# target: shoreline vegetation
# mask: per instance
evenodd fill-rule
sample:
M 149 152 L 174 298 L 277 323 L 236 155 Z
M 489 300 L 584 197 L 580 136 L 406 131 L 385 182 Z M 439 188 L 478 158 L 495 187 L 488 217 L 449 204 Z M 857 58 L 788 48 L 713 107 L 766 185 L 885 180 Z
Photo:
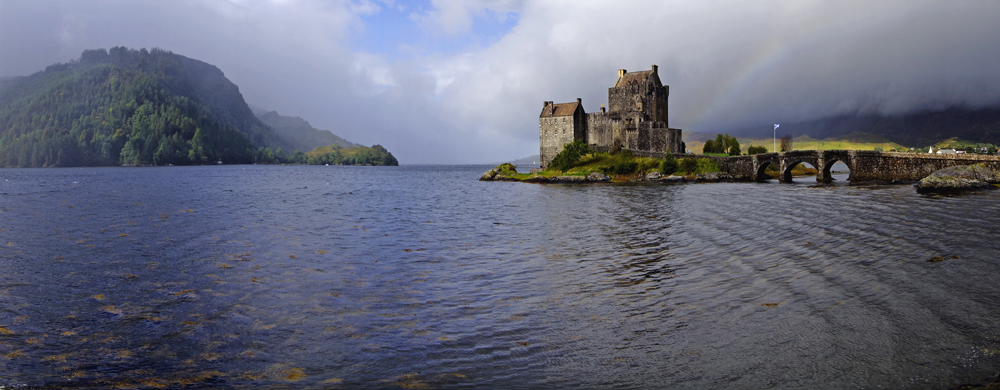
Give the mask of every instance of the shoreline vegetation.
M 576 141 L 565 146 L 563 151 L 554 158 L 547 169 L 530 173 L 518 173 L 514 164 L 503 163 L 483 174 L 480 181 L 515 181 L 541 183 L 604 182 L 626 183 L 631 182 L 671 182 L 704 181 L 709 182 L 734 181 L 730 175 L 722 171 L 714 160 L 705 156 L 692 155 L 679 158 L 669 155 L 664 158 L 656 158 L 635 156 L 627 150 L 613 150 L 607 153 L 594 152 L 583 141 Z M 816 169 L 806 167 L 800 164 L 792 170 L 793 176 L 816 175 Z M 771 166 L 767 173 L 773 177 L 778 175 L 777 167 Z
M 565 146 L 563 151 L 557 155 L 545 170 L 534 170 L 530 173 L 518 173 L 515 164 L 504 163 L 484 173 L 479 181 L 514 181 L 534 183 L 667 183 L 735 181 L 731 175 L 721 171 L 716 161 L 711 158 L 688 155 L 679 158 L 673 155 L 657 158 L 635 156 L 627 150 L 613 150 L 606 153 L 593 151 L 582 141 L 577 140 Z M 913 184 L 919 194 L 934 194 L 953 195 L 1000 188 L 1000 173 L 991 169 L 984 164 L 944 167 Z M 799 164 L 791 170 L 792 176 L 809 176 L 818 174 L 816 169 Z M 779 175 L 777 168 L 771 163 L 764 172 L 772 178 Z M 739 148 L 737 143 L 733 148 Z
M 258 149 L 260 160 L 256 163 L 271 164 L 332 165 L 394 166 L 399 165 L 395 157 L 383 147 L 377 144 L 370 147 L 359 146 L 347 148 L 335 144 L 318 147 L 306 153 L 298 151 L 286 155 L 280 148 L 276 151 L 272 151 L 268 148 L 262 148 Z

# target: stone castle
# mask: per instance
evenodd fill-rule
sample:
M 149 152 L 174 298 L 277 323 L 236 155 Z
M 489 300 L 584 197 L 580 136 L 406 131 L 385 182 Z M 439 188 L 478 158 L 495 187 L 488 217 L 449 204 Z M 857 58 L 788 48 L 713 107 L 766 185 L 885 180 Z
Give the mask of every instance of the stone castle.
M 668 105 L 669 86 L 663 86 L 659 78 L 656 65 L 652 65 L 652 70 L 628 73 L 625 69 L 619 69 L 617 82 L 608 92 L 608 110 L 602 104 L 600 112 L 585 113 L 580 97 L 575 102 L 555 104 L 551 101 L 545 101 L 540 117 L 540 167 L 545 168 L 566 144 L 581 139 L 595 149 L 602 150 L 616 146 L 636 152 L 649 152 L 653 154 L 684 153 L 685 146 L 681 139 L 681 129 L 668 128 Z

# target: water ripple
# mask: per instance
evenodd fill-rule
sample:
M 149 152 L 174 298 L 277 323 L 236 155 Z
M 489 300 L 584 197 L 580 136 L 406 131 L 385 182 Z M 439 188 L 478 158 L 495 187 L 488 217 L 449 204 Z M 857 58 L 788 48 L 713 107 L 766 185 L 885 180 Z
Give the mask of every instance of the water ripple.
M 924 197 L 905 186 L 844 186 L 812 186 L 810 181 L 666 186 L 628 185 L 535 185 L 475 182 L 485 167 L 340 167 L 224 166 L 175 168 L 0 169 L 0 384 L 84 388 L 204 387 L 391 388 L 407 387 L 760 388 L 948 388 L 992 381 L 1000 364 L 1000 313 L 993 308 L 1000 297 L 997 193 L 952 197 Z

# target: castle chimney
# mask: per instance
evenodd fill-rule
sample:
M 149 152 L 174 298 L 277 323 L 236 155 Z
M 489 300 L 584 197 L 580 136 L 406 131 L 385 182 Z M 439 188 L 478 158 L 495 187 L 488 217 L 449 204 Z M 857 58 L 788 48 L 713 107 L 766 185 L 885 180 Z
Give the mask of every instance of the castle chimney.
M 582 104 L 582 100 L 581 98 L 577 98 L 577 102 L 578 104 Z
M 658 66 L 654 64 L 653 66 L 652 64 L 652 72 L 654 75 L 657 74 L 658 70 Z
M 619 78 L 623 77 L 627 72 L 625 69 L 619 69 L 618 72 Z

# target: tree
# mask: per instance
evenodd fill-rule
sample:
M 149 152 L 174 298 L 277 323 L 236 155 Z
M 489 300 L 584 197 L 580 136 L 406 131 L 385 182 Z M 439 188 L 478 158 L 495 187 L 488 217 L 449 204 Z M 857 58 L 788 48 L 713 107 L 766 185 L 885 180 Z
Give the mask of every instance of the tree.
M 718 153 L 717 150 L 716 144 L 714 140 L 707 140 L 703 148 L 703 152 L 704 154 L 713 153 Z
M 205 146 L 206 148 L 204 137 L 200 128 L 197 128 L 190 142 L 191 146 L 188 155 L 189 160 L 194 164 L 203 164 L 207 162 L 207 157 L 205 154 Z
M 586 143 L 582 139 L 578 139 L 563 146 L 563 150 L 558 154 L 555 157 L 550 164 L 550 166 L 564 172 L 572 168 L 579 160 L 581 156 L 592 153 L 592 152 Z
M 725 148 L 722 152 L 727 154 L 731 156 L 739 156 L 741 153 L 741 148 L 739 143 L 737 139 L 728 135 L 728 132 L 723 139 L 724 139 Z
M 678 167 L 678 163 L 676 159 L 671 154 L 667 154 L 663 160 L 660 165 L 660 173 L 664 175 L 669 175 L 677 171 Z
M 737 156 L 741 154 L 741 149 L 739 141 L 734 137 L 727 134 L 718 134 L 715 140 L 707 140 L 703 149 L 703 153 L 708 154 L 708 153 L 725 154 L 733 156 Z
M 698 164 L 697 160 L 693 158 L 682 158 L 679 163 L 681 170 L 685 171 L 686 174 L 690 175 L 693 171 L 697 170 Z
M 750 145 L 752 146 L 749 146 L 747 151 L 747 155 L 759 154 L 768 152 L 765 146 L 756 146 Z
M 793 139 L 791 135 L 787 134 L 782 137 L 781 136 L 780 147 L 780 151 L 782 152 L 791 151 L 792 149 L 792 145 Z

